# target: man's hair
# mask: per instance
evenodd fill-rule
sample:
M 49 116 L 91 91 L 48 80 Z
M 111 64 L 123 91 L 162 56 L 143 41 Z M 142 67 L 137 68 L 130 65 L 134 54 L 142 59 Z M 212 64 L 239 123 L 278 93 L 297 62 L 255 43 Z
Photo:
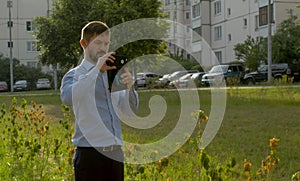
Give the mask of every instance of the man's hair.
M 95 36 L 95 35 L 97 36 L 103 33 L 109 33 L 109 28 L 104 22 L 98 21 L 92 21 L 88 23 L 82 28 L 81 35 L 81 39 L 83 39 L 87 41 L 88 42 L 90 42 L 91 38 Z

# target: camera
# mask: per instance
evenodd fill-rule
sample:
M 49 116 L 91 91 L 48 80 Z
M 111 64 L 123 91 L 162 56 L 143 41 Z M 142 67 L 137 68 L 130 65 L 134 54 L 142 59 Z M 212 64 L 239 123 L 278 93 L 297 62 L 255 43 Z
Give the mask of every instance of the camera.
M 106 65 L 110 66 L 114 66 L 117 68 L 115 69 L 109 70 L 107 71 L 108 77 L 109 88 L 110 92 L 113 92 L 122 90 L 127 89 L 127 85 L 122 84 L 121 82 L 121 78 L 120 76 L 125 72 L 124 70 L 124 66 L 128 61 L 127 56 L 123 55 L 113 55 L 115 58 L 114 63 L 110 62 L 111 61 L 106 61 Z

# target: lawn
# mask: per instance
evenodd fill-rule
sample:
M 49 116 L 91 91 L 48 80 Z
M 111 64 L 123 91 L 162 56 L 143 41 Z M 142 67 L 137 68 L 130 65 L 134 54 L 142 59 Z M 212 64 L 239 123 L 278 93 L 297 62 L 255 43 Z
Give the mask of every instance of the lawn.
M 221 127 L 211 143 L 204 149 L 210 160 L 209 169 L 203 170 L 203 163 L 196 161 L 203 158 L 203 153 L 195 147 L 197 132 L 192 135 L 190 140 L 180 148 L 173 155 L 168 157 L 168 162 L 164 166 L 162 161 L 145 165 L 126 165 L 126 180 L 165 180 L 169 178 L 173 180 L 192 180 L 203 178 L 198 175 L 208 172 L 222 168 L 230 169 L 231 176 L 222 176 L 223 180 L 248 180 L 244 173 L 244 158 L 252 163 L 251 172 L 252 180 L 259 180 L 260 176 L 256 176 L 256 172 L 261 166 L 262 160 L 266 158 L 270 151 L 269 142 L 270 138 L 280 138 L 277 154 L 280 160 L 266 177 L 270 180 L 289 180 L 294 173 L 300 169 L 300 136 L 299 132 L 300 110 L 300 88 L 282 88 L 276 87 L 274 88 L 260 88 L 254 89 L 232 88 L 226 91 L 227 99 L 225 115 Z M 48 155 L 46 162 L 52 164 L 52 171 L 47 171 L 48 167 L 42 167 L 38 174 L 34 175 L 35 180 L 55 180 L 70 179 L 72 174 L 67 172 L 72 169 L 67 160 L 57 158 L 72 154 L 72 146 L 62 146 L 69 143 L 67 135 L 62 131 L 69 122 L 65 112 L 63 112 L 58 92 L 48 91 L 37 91 L 35 92 L 19 92 L 12 95 L 0 94 L 0 101 L 9 107 L 14 96 L 20 105 L 23 98 L 27 100 L 29 106 L 31 101 L 42 104 L 46 115 L 45 119 L 49 127 L 49 138 L 54 141 L 52 145 L 48 145 L 52 151 Z M 157 141 L 165 137 L 175 128 L 181 113 L 181 101 L 177 91 L 139 91 L 140 105 L 138 116 L 145 117 L 150 114 L 149 101 L 152 96 L 160 96 L 165 100 L 166 108 L 166 113 L 156 125 L 148 129 L 135 129 L 123 123 L 123 136 L 125 141 L 142 144 Z M 15 166 L 21 161 L 18 154 L 12 155 L 5 152 L 14 149 L 7 146 L 1 146 L 0 160 L 10 164 L 2 164 L 0 180 L 11 178 L 21 178 L 19 174 L 24 174 L 28 168 L 24 166 Z M 211 110 L 211 90 L 198 90 L 201 110 L 208 116 Z M 26 170 L 22 172 L 4 170 L 10 167 Z M 2 134 L 2 140 L 10 131 L 2 126 L 1 131 L 7 134 Z M 160 107 L 163 102 L 153 102 L 152 103 L 153 108 Z M 190 113 L 186 117 L 188 122 L 193 122 L 193 118 Z M 231 167 L 225 166 L 234 159 L 236 164 Z M 50 137 L 66 137 L 66 139 L 55 139 Z M 187 96 L 188 102 L 196 101 Z M 184 95 L 189 95 L 191 91 L 185 91 Z M 11 161 L 17 157 L 19 158 L 18 162 Z M 71 132 L 72 128 L 67 127 L 66 131 Z M 57 155 L 52 157 L 56 147 Z M 69 120 L 73 121 L 72 114 Z M 20 138 L 18 144 L 22 145 Z M 61 144 L 55 143 L 62 140 Z M 2 141 L 5 145 L 9 142 Z M 8 160 L 8 155 L 13 157 Z M 37 148 L 42 149 L 43 145 Z M 28 174 L 28 178 L 33 175 Z

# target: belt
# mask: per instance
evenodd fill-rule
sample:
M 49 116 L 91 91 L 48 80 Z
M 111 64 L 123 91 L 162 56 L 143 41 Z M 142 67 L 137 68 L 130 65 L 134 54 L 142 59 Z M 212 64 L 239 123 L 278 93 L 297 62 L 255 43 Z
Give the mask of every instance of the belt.
M 121 146 L 119 145 L 110 145 L 112 146 L 100 147 L 77 147 L 77 149 L 81 150 L 90 149 L 100 151 L 107 152 L 121 149 Z

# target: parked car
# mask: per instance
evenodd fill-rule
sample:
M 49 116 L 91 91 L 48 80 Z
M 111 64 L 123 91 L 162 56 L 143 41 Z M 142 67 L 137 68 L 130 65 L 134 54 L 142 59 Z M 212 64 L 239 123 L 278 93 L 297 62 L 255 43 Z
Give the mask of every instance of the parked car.
M 245 74 L 245 70 L 242 64 L 222 64 L 220 65 L 213 66 L 211 70 L 207 73 L 202 76 L 201 84 L 206 86 L 211 85 L 218 85 L 223 83 L 224 82 L 227 84 L 237 84 L 241 83 Z
M 287 76 L 290 80 L 291 79 L 292 82 L 299 82 L 300 80 L 300 62 L 295 61 L 291 63 L 290 62 L 289 67 L 287 71 Z
M 38 89 L 50 89 L 51 87 L 51 85 L 49 79 L 45 78 L 41 78 L 37 80 L 36 87 Z
M 246 74 L 243 79 L 244 83 L 251 85 L 255 84 L 258 82 L 266 82 L 268 79 L 268 65 L 263 65 L 259 67 L 257 71 Z M 272 69 L 272 77 L 276 80 L 281 81 L 283 76 L 283 75 L 287 74 L 288 68 L 288 64 L 284 63 L 279 63 L 281 64 L 273 64 L 271 65 Z
M 184 75 L 188 74 L 189 73 L 195 73 L 200 71 L 196 70 L 184 70 L 182 71 L 176 71 L 172 73 L 169 77 L 169 80 L 170 82 L 178 79 Z
M 188 82 L 190 81 L 190 77 L 192 76 L 192 73 L 188 73 L 184 75 L 178 79 L 174 80 L 169 83 L 169 88 L 183 88 L 188 86 Z
M 201 87 L 202 76 L 206 73 L 204 72 L 199 72 L 197 73 L 193 73 L 192 77 L 191 75 L 191 80 L 193 81 L 196 87 Z
M 0 81 L 0 92 L 7 92 L 8 90 L 8 86 L 6 82 L 4 81 Z
M 156 81 L 156 86 L 162 88 L 167 87 L 170 81 L 169 80 L 170 74 L 164 74 L 163 76 Z
M 137 73 L 136 78 L 136 85 L 137 87 L 141 87 L 154 86 L 155 82 L 161 77 L 160 75 L 152 72 L 139 72 L 141 73 Z
M 18 80 L 18 82 L 17 80 L 13 86 L 14 91 L 26 91 L 30 90 L 30 86 L 29 82 L 26 81 L 28 80 Z

